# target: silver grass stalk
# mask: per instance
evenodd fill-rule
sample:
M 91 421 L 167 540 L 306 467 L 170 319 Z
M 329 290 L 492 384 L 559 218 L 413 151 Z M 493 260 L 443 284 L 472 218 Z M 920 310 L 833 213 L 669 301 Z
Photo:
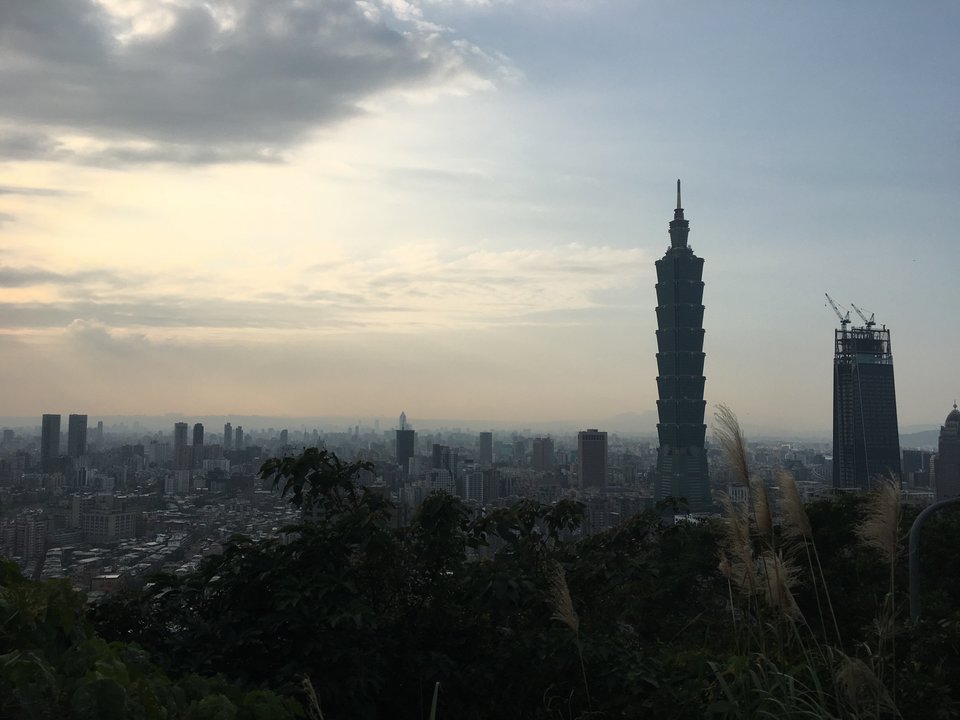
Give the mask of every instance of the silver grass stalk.
M 772 521 L 768 495 L 765 484 L 762 479 L 753 476 L 750 480 L 750 492 L 754 518 L 758 532 L 762 535 L 769 536 L 772 534 Z
M 800 617 L 801 613 L 793 594 L 793 589 L 796 585 L 800 570 L 780 553 L 776 553 L 771 550 L 766 550 L 759 559 L 763 569 L 761 575 L 764 579 L 764 596 L 768 606 L 779 611 L 786 619 L 795 620 Z
M 777 483 L 781 492 L 783 516 L 783 534 L 785 538 L 795 544 L 794 549 L 800 548 L 805 552 L 814 589 L 822 628 L 826 629 L 826 616 L 821 600 L 821 591 L 826 600 L 827 608 L 837 639 L 838 644 L 842 644 L 842 638 L 836 618 L 829 590 L 826 584 L 816 545 L 813 539 L 812 528 L 803 502 L 800 496 L 793 474 L 781 469 L 777 474 Z
M 577 648 L 586 698 L 589 707 L 592 707 L 592 703 L 579 633 L 580 624 L 578 615 L 575 611 L 567 582 L 563 565 L 555 561 L 547 579 L 550 596 L 554 611 L 551 618 L 560 621 L 572 630 Z
M 781 492 L 783 516 L 783 533 L 786 538 L 803 543 L 812 538 L 811 526 L 793 476 L 791 473 L 782 470 L 777 473 L 777 483 Z
M 553 567 L 548 578 L 548 586 L 554 611 L 551 618 L 561 622 L 571 629 L 575 635 L 579 636 L 579 617 L 574 608 L 565 575 L 564 567 L 558 562 Z
M 749 532 L 749 520 L 746 506 L 735 504 L 726 493 L 718 492 L 716 496 L 723 509 L 723 514 L 726 520 L 724 535 L 725 552 L 721 559 L 721 572 L 725 572 L 729 580 L 745 595 L 752 595 L 757 587 L 755 564 Z
M 898 547 L 898 530 L 900 511 L 900 494 L 895 482 L 889 478 L 880 482 L 871 499 L 866 519 L 858 527 L 856 532 L 861 541 L 868 547 L 873 547 L 879 550 L 887 562 L 892 564 L 896 558 Z
M 847 703 L 858 714 L 872 713 L 879 717 L 881 711 L 885 711 L 891 714 L 899 715 L 894 702 L 889 693 L 874 671 L 865 663 L 861 659 L 844 656 L 835 676 L 837 683 L 842 690 Z
M 714 438 L 733 470 L 738 482 L 749 487 L 750 474 L 744 437 L 735 414 L 726 405 L 718 404 L 714 416 L 715 423 L 713 430 Z
M 304 676 L 301 683 L 302 689 L 307 698 L 307 709 L 309 720 L 324 720 L 324 716 L 322 712 L 317 694 L 309 676 Z

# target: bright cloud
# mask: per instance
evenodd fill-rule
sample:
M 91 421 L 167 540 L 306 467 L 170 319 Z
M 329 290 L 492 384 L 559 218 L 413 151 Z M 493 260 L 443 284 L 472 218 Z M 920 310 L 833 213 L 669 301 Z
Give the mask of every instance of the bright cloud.
M 642 250 L 604 247 L 564 247 L 494 252 L 480 249 L 446 253 L 432 246 L 408 246 L 391 249 L 376 257 L 351 259 L 311 268 L 297 276 L 292 275 L 278 291 L 272 279 L 236 298 L 222 292 L 229 279 L 206 275 L 201 283 L 181 286 L 175 295 L 163 291 L 148 278 L 104 271 L 54 272 L 34 267 L 0 267 L 0 290 L 17 289 L 17 294 L 0 301 L 0 327 L 11 333 L 71 327 L 143 332 L 166 337 L 191 337 L 195 328 L 223 331 L 278 330 L 305 332 L 404 332 L 455 327 L 537 323 L 538 314 L 603 307 L 598 292 L 630 286 L 648 273 L 649 259 Z

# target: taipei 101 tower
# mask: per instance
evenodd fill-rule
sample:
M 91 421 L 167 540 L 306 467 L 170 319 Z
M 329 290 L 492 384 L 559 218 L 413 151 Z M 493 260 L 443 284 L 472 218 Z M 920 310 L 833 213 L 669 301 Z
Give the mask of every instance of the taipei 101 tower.
M 712 506 L 705 447 L 704 352 L 702 259 L 696 256 L 688 245 L 689 223 L 684 217 L 678 179 L 677 184 L 677 207 L 669 228 L 671 243 L 663 258 L 656 261 L 657 281 L 657 337 L 659 444 L 655 484 L 656 499 L 686 498 L 690 512 L 706 511 Z

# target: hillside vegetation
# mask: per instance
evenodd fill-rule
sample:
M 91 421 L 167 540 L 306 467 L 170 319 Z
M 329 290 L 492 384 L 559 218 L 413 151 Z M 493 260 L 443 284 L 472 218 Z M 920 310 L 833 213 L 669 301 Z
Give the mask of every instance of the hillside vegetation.
M 428 496 L 408 528 L 390 527 L 390 506 L 381 495 L 352 482 L 363 464 L 345 464 L 323 450 L 310 449 L 297 458 L 271 460 L 263 468 L 311 520 L 271 541 L 255 542 L 239 537 L 190 576 L 158 576 L 143 591 L 115 595 L 87 613 L 65 583 L 25 581 L 7 561 L 0 570 L 0 717 L 199 718 L 428 718 L 436 689 L 436 718 L 476 718 L 951 718 L 960 716 L 960 559 L 954 549 L 960 536 L 960 515 L 947 515 L 929 525 L 924 537 L 925 618 L 916 626 L 907 620 L 905 561 L 900 548 L 910 521 L 885 490 L 870 498 L 843 497 L 802 507 L 787 476 L 781 482 L 785 511 L 782 525 L 773 526 L 764 485 L 753 480 L 749 506 L 729 506 L 722 522 L 663 524 L 656 513 L 641 514 L 600 535 L 580 537 L 581 505 L 568 500 L 548 507 L 529 501 L 479 516 L 445 493 Z

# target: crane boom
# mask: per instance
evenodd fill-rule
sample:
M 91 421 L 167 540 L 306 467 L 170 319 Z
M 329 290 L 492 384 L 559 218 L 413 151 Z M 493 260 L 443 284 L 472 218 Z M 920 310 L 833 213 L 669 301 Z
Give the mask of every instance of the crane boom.
M 866 327 L 869 328 L 873 327 L 876 324 L 874 318 L 874 313 L 871 313 L 869 320 L 863 311 L 851 302 L 851 306 L 856 312 L 864 322 Z
M 825 293 L 825 296 L 828 302 L 838 317 L 840 321 L 842 329 L 846 330 L 846 326 L 850 323 L 849 310 L 844 315 L 829 294 Z

